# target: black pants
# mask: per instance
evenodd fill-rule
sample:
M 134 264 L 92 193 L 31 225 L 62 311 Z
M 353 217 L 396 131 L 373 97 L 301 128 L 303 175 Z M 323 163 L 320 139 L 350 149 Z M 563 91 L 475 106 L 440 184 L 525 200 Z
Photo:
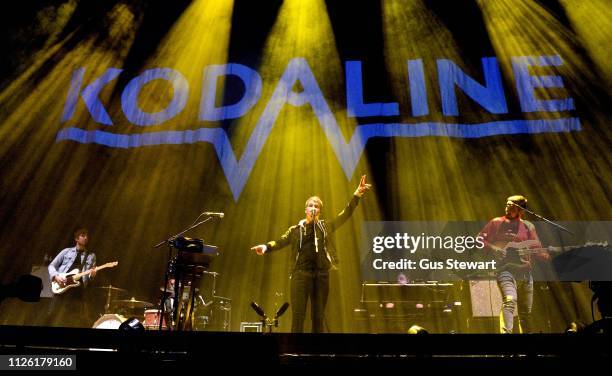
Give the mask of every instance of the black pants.
M 322 333 L 324 330 L 325 312 L 329 291 L 329 271 L 317 271 L 295 270 L 292 276 L 291 283 L 292 330 L 295 334 L 304 332 L 304 324 L 308 300 L 311 300 L 312 330 L 313 333 Z
M 49 307 L 48 316 L 49 318 L 48 325 L 52 326 L 69 327 L 91 327 L 94 321 L 89 304 L 88 295 L 83 287 L 77 287 L 67 291 L 61 295 L 55 295 Z

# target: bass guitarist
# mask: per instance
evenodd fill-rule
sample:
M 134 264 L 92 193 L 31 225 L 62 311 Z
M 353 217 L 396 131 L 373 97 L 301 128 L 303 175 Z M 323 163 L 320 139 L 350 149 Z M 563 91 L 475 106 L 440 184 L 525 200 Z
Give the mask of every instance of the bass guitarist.
M 531 263 L 535 257 L 542 261 L 546 261 L 551 257 L 545 252 L 535 252 L 520 256 L 518 251 L 510 248 L 510 245 L 525 244 L 525 248 L 533 248 L 542 249 L 535 227 L 532 223 L 522 219 L 524 211 L 520 207 L 526 208 L 527 199 L 519 194 L 507 198 L 504 216 L 494 218 L 488 222 L 478 235 L 484 239 L 485 249 L 492 253 L 498 261 L 497 280 L 502 297 L 502 307 L 503 325 L 501 329 L 503 333 L 513 333 L 513 325 L 514 313 L 518 306 L 519 322 L 524 334 L 532 331 L 531 315 L 533 303 L 533 281 Z
M 49 275 L 51 282 L 57 282 L 61 287 L 70 282 L 60 274 L 76 269 L 82 272 L 92 270 L 80 280 L 81 286 L 74 288 L 62 295 L 55 295 L 51 307 L 52 324 L 58 324 L 62 326 L 89 326 L 91 320 L 85 294 L 85 290 L 91 278 L 94 278 L 96 273 L 96 254 L 86 248 L 89 241 L 89 233 L 87 229 L 83 228 L 78 230 L 74 233 L 75 246 L 63 249 L 53 260 L 48 267 Z

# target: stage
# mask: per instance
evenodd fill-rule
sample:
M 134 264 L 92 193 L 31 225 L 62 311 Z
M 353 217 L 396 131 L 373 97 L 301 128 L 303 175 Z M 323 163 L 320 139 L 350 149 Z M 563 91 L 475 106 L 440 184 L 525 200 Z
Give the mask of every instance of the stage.
M 535 364 L 541 366 L 556 365 L 573 366 L 602 364 L 610 360 L 610 335 L 586 334 L 488 335 L 450 334 L 409 335 L 405 334 L 317 334 L 189 332 L 131 331 L 38 327 L 1 326 L 0 332 L 2 355 L 76 355 L 76 369 L 96 367 L 115 369 L 126 367 L 126 362 L 141 369 L 162 368 L 228 369 L 260 366 L 287 368 L 308 366 L 341 367 L 378 366 L 405 366 L 481 367 L 507 365 L 520 367 Z

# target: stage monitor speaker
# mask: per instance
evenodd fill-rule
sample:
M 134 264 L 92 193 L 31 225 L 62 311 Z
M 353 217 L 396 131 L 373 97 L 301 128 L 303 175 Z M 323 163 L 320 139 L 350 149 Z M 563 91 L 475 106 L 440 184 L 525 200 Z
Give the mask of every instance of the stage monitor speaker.
M 470 280 L 469 282 L 471 301 L 472 313 L 472 317 L 499 317 L 502 304 L 502 297 L 496 280 Z M 514 314 L 518 316 L 518 308 Z

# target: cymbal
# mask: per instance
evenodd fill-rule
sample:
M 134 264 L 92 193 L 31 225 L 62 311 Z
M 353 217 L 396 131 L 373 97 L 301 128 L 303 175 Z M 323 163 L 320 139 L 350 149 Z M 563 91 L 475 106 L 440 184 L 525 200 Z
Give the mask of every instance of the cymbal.
M 123 292 L 127 292 L 127 290 L 110 285 L 106 286 L 98 286 L 94 288 L 99 289 L 103 289 L 109 291 Z
M 153 307 L 153 304 L 149 302 L 136 300 L 133 297 L 132 299 L 126 300 L 115 300 L 114 299 L 113 304 L 125 308 L 131 308 L 129 309 L 138 308 L 144 308 Z

